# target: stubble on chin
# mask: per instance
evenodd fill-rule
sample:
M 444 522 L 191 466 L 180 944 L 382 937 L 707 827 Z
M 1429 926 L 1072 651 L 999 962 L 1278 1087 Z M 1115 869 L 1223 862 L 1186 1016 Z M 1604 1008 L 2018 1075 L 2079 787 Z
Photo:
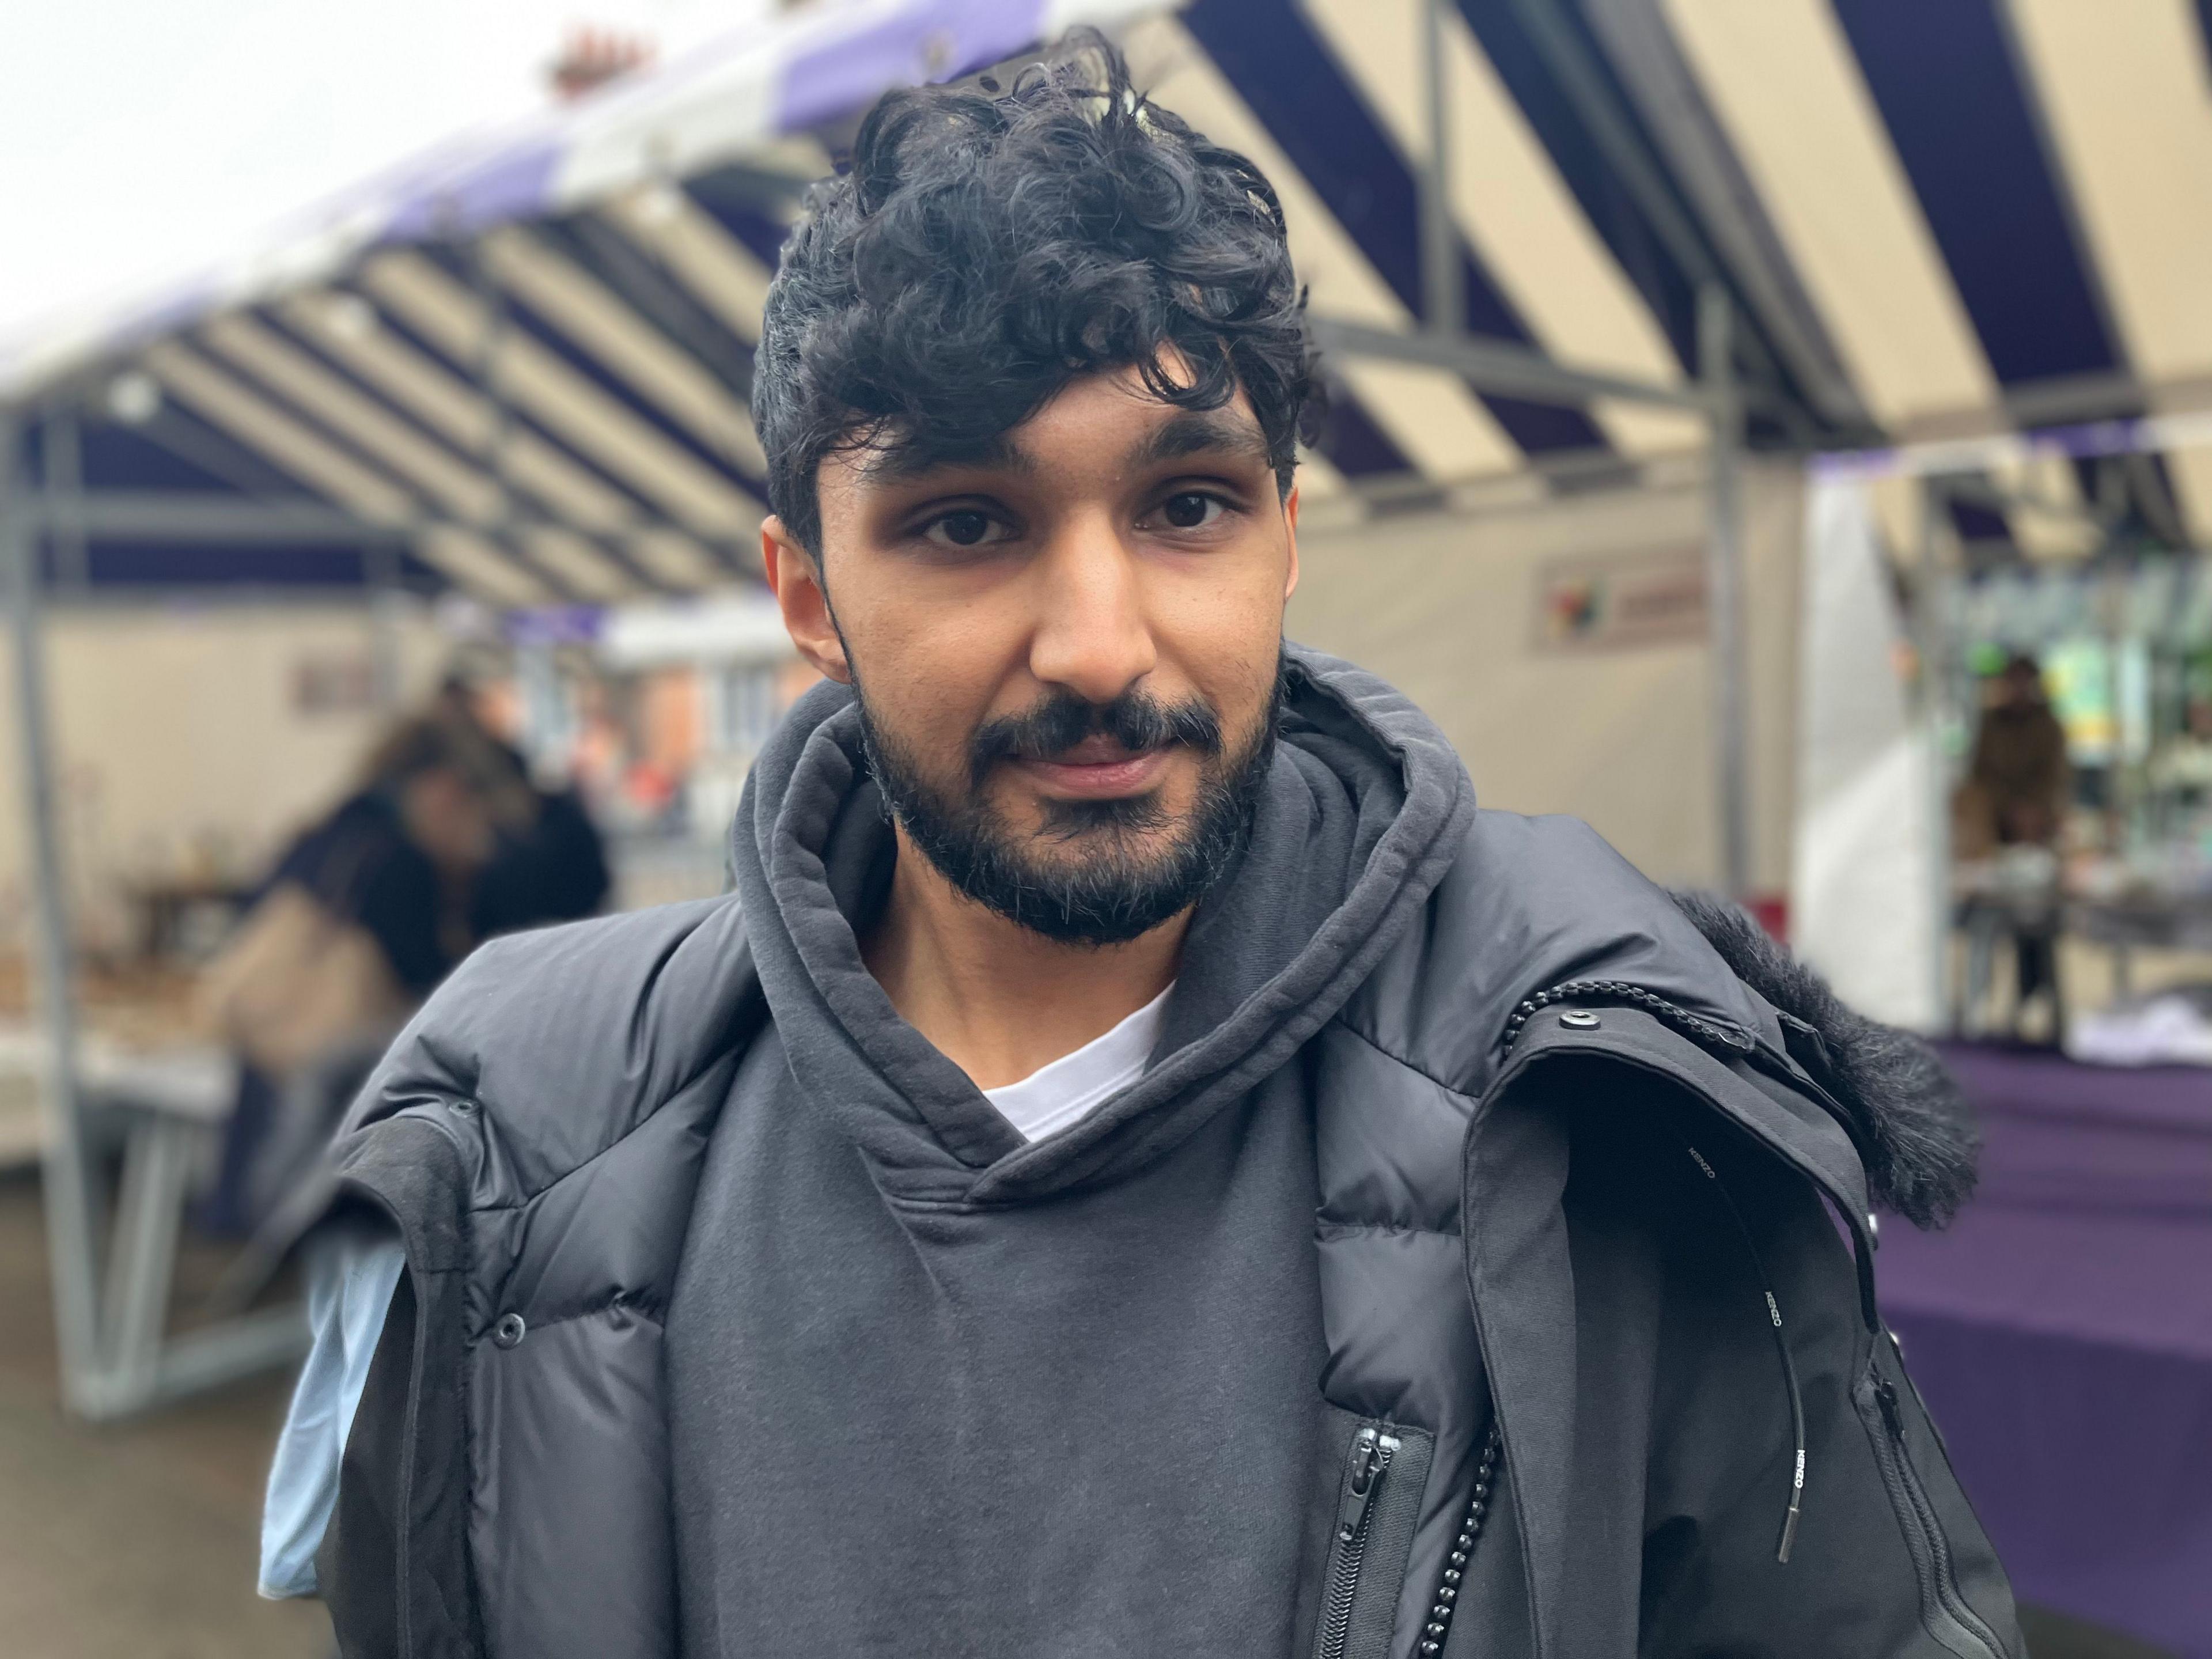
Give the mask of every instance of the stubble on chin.
M 957 890 L 1017 923 L 1061 942 L 1103 946 L 1132 939 L 1190 907 L 1226 872 L 1246 839 L 1272 750 L 1278 698 L 1272 698 L 1259 728 L 1226 757 L 1201 762 L 1190 805 L 1180 812 L 1169 809 L 1159 791 L 1115 800 L 1041 799 L 1033 830 L 1011 823 L 988 787 L 961 798 L 945 791 L 913 763 L 910 751 L 877 723 L 863 691 L 860 711 L 866 756 L 889 811 L 911 842 Z

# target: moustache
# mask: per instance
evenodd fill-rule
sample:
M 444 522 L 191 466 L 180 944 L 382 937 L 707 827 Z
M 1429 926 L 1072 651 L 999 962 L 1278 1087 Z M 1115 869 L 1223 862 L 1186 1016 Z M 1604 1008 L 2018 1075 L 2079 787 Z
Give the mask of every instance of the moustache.
M 1133 755 L 1179 744 L 1209 757 L 1219 755 L 1223 745 L 1220 721 L 1212 708 L 1199 700 L 1171 704 L 1133 690 L 1101 705 L 1065 691 L 1055 692 L 1031 710 L 989 720 L 975 731 L 969 745 L 972 780 L 979 788 L 993 765 L 1006 759 L 1050 761 L 1094 734 L 1108 737 Z

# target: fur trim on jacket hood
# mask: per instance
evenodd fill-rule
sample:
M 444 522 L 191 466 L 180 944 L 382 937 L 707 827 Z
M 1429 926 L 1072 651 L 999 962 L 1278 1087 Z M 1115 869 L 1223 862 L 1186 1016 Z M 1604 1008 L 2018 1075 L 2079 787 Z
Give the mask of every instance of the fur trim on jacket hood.
M 1670 896 L 1739 979 L 1784 1015 L 1818 1035 L 1820 1053 L 1797 1056 L 1843 1109 L 1877 1201 L 1923 1228 L 1940 1227 L 1949 1220 L 1975 1188 L 1979 1139 L 1971 1108 L 1934 1049 L 1917 1036 L 1875 1022 L 1847 1007 L 1820 975 L 1794 957 L 1739 907 L 1711 895 L 1678 890 Z

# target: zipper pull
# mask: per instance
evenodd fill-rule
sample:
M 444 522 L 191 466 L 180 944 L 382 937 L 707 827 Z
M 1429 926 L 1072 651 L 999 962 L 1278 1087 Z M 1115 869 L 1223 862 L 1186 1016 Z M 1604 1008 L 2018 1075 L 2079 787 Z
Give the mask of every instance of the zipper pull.
M 1905 1441 L 1905 1431 L 1896 1391 L 1893 1383 L 1887 1377 L 1877 1377 L 1875 1388 L 1875 1395 L 1887 1426 L 1893 1440 L 1902 1446 Z
M 1341 1499 L 1336 1534 L 1340 1543 L 1349 1544 L 1358 1535 L 1399 1442 L 1394 1437 L 1380 1436 L 1373 1428 L 1364 1428 L 1355 1438 L 1346 1489 Z

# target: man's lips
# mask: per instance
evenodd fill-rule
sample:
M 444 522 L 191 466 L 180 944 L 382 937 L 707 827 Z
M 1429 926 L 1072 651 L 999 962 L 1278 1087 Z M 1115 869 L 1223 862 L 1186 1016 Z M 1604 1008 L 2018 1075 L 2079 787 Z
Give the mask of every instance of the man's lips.
M 1047 786 L 1054 794 L 1070 799 L 1113 799 L 1143 793 L 1156 786 L 1165 767 L 1169 750 L 1161 749 L 1133 753 L 1111 742 L 1091 738 L 1052 759 L 1020 759 L 1013 763 Z

